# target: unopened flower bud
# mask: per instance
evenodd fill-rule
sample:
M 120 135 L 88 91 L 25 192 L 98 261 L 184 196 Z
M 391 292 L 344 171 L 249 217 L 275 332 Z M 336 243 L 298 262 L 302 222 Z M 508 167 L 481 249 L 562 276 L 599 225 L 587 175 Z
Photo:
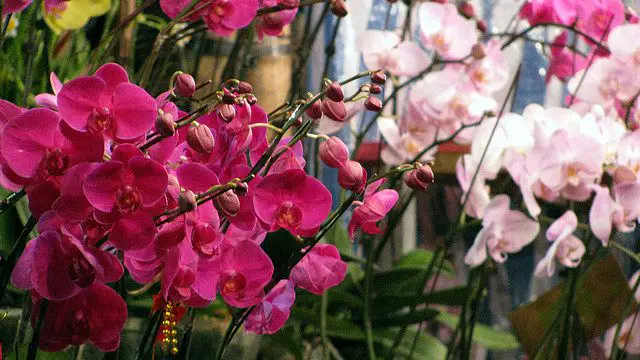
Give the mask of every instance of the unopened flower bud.
M 322 113 L 331 119 L 335 121 L 342 122 L 345 120 L 347 113 L 346 107 L 343 101 L 337 102 L 327 99 L 325 99 L 322 103 L 321 107 Z
M 190 148 L 197 152 L 201 154 L 206 154 L 210 153 L 213 149 L 215 144 L 215 140 L 212 134 L 210 129 L 207 125 L 203 124 L 198 124 L 200 125 L 190 127 L 186 139 L 186 141 Z
M 235 117 L 236 115 L 236 111 L 234 106 L 230 104 L 223 104 L 218 107 L 216 111 L 218 115 L 224 122 L 228 123 L 232 121 Z
M 465 1 L 459 5 L 458 10 L 460 14 L 468 18 L 474 18 L 475 16 L 475 9 L 473 5 L 468 1 Z
M 380 112 L 382 109 L 382 105 L 381 100 L 374 96 L 369 96 L 365 102 L 364 104 L 366 109 L 370 111 L 376 112 Z
M 359 192 L 363 190 L 366 184 L 367 176 L 366 170 L 362 166 L 358 161 L 348 160 L 338 168 L 338 184 L 345 189 L 350 190 L 354 192 Z
M 227 89 L 225 88 L 223 88 L 222 102 L 225 104 L 234 104 L 236 96 Z
M 344 94 L 341 86 L 339 82 L 335 81 L 329 85 L 325 91 L 325 95 L 331 100 L 337 102 L 343 101 L 344 99 Z
M 196 86 L 194 78 L 190 74 L 184 73 L 180 73 L 175 79 L 174 83 L 175 91 L 179 96 L 188 98 L 193 96 L 195 92 Z
M 245 81 L 240 81 L 238 85 L 238 92 L 244 94 L 252 93 L 253 91 L 252 85 L 249 83 Z
M 245 97 L 245 99 L 250 106 L 251 106 L 257 103 L 257 99 L 255 95 L 253 94 L 247 94 Z
M 386 80 L 386 76 L 384 72 L 382 71 L 377 71 L 371 75 L 371 81 L 376 84 L 383 85 L 385 84 Z
M 173 116 L 171 113 L 162 113 L 157 116 L 155 124 L 155 128 L 158 133 L 163 137 L 169 137 L 175 135 L 175 124 Z
M 486 33 L 488 28 L 487 29 L 487 25 L 485 21 L 481 19 L 478 19 L 476 22 L 476 29 L 483 33 Z
M 426 183 L 433 183 L 434 181 L 434 176 L 433 171 L 429 165 L 425 164 L 414 170 L 418 179 L 419 180 Z
M 371 85 L 370 83 L 369 92 L 372 94 L 378 94 L 382 93 L 382 87 L 378 84 L 376 84 L 372 83 Z
M 330 5 L 330 9 L 333 14 L 338 17 L 344 17 L 348 14 L 349 10 L 347 5 L 345 1 L 343 0 L 331 0 Z
M 405 175 L 404 181 L 406 185 L 413 189 L 420 190 L 424 190 L 434 181 L 434 177 L 432 169 L 429 165 L 423 165 L 411 171 Z
M 322 111 L 321 107 L 323 102 L 319 99 L 313 103 L 306 111 L 306 113 L 311 119 L 316 120 L 322 117 Z
M 195 210 L 197 207 L 197 203 L 195 195 L 192 190 L 188 190 L 180 193 L 178 197 L 178 207 L 181 212 L 187 212 Z
M 333 136 L 327 140 L 321 143 L 319 146 L 318 154 L 321 160 L 328 166 L 334 168 L 338 168 L 345 163 L 346 163 L 349 158 L 349 151 L 347 147 L 342 140 L 337 137 Z
M 215 205 L 217 209 L 225 215 L 229 217 L 236 216 L 240 208 L 240 204 L 238 196 L 232 190 L 228 190 L 215 198 Z
M 483 44 L 479 43 L 477 43 L 472 47 L 471 52 L 472 57 L 477 60 L 482 60 L 486 55 L 486 48 Z
M 240 182 L 238 183 L 237 183 L 235 189 L 234 187 L 234 191 L 237 195 L 241 196 L 245 196 L 247 193 L 249 189 L 248 184 L 245 182 Z

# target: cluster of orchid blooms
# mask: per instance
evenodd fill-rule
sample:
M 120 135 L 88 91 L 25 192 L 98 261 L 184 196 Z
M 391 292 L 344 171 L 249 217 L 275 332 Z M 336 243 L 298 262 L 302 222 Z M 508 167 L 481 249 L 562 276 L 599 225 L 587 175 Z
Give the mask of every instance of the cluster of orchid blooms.
M 176 75 L 172 88 L 155 99 L 139 86 L 130 83 L 125 69 L 111 62 L 100 67 L 92 76 L 81 76 L 62 84 L 53 73 L 51 79 L 54 94 L 37 95 L 38 108 L 24 109 L 0 99 L 2 169 L 1 186 L 14 191 L 24 189 L 29 200 L 29 210 L 37 220 L 38 237 L 28 242 L 14 269 L 11 280 L 16 287 L 31 291 L 36 322 L 43 299 L 48 301 L 39 347 L 50 352 L 88 341 L 103 351 L 116 350 L 127 315 L 126 303 L 108 284 L 122 279 L 125 269 L 137 283 L 149 285 L 159 282 L 163 302 L 203 308 L 220 295 L 229 306 L 244 308 L 254 307 L 245 324 L 248 331 L 272 334 L 285 324 L 298 286 L 318 295 L 343 281 L 347 267 L 334 245 L 311 242 L 331 212 L 332 195 L 320 181 L 306 174 L 301 143 L 281 136 L 270 146 L 267 134 L 268 116 L 257 102 L 249 83 L 232 80 L 212 94 L 216 100 L 205 111 L 186 114 L 171 101 L 175 97 L 192 98 L 197 86 L 189 74 Z M 399 198 L 395 190 L 377 190 L 385 178 L 367 184 L 367 174 L 360 164 L 349 159 L 349 150 L 338 138 L 325 136 L 318 156 L 330 166 L 339 168 L 339 184 L 357 194 L 363 194 L 362 202 L 357 202 L 349 228 L 352 239 L 357 228 L 369 233 L 379 233 L 378 223 Z M 275 279 L 273 262 L 260 246 L 268 232 L 285 229 L 307 246 L 303 257 L 291 270 L 287 279 Z M 340 83 L 334 83 L 326 89 L 327 99 L 309 105 L 304 118 L 321 120 L 324 113 L 340 120 L 331 109 L 345 107 Z M 273 290 L 264 288 L 273 280 L 279 280 Z

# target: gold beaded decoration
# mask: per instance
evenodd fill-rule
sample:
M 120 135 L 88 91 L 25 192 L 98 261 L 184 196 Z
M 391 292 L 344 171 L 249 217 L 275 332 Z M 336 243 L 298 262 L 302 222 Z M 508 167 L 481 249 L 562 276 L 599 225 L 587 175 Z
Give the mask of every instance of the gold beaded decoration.
M 177 334 L 175 316 L 173 312 L 175 305 L 172 301 L 168 301 L 163 311 L 163 319 L 161 325 L 163 337 L 162 342 L 162 346 L 163 350 L 168 351 L 175 355 L 179 352 Z

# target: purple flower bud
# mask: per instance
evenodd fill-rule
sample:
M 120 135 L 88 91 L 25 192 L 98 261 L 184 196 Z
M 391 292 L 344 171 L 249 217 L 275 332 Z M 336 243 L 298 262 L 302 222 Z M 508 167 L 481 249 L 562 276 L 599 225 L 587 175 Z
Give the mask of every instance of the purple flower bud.
M 359 192 L 363 190 L 366 184 L 367 177 L 367 173 L 365 169 L 357 162 L 352 160 L 348 160 L 338 168 L 338 184 L 345 189 L 350 190 L 354 192 Z
M 331 0 L 330 5 L 330 9 L 333 14 L 338 17 L 344 17 L 348 14 L 349 10 L 347 5 L 345 1 L 343 0 Z
M 416 169 L 415 170 L 416 175 L 417 179 L 423 182 L 428 183 L 433 183 L 434 181 L 434 174 L 431 167 L 430 166 L 425 164 L 426 165 L 422 165 Z
M 225 104 L 234 104 L 236 96 L 227 89 L 225 88 L 223 88 L 222 102 Z
M 381 86 L 377 84 L 372 83 L 371 85 L 370 83 L 370 88 L 369 92 L 372 94 L 378 94 L 382 93 L 382 89 L 383 90 Z
M 235 193 L 240 196 L 245 196 L 247 193 L 249 189 L 248 184 L 245 182 L 238 182 L 234 190 Z
M 365 108 L 370 111 L 376 112 L 380 112 L 382 109 L 382 105 L 381 100 L 374 96 L 369 96 L 365 102 Z
M 247 94 L 252 93 L 253 89 L 251 84 L 245 81 L 240 81 L 238 85 L 238 92 L 242 94 Z
M 409 173 L 405 174 L 404 179 L 405 184 L 410 188 L 412 189 L 419 190 L 424 190 L 428 187 L 429 183 L 424 183 L 417 179 L 415 172 L 416 171 L 410 171 Z
M 164 113 L 158 115 L 156 119 L 155 126 L 156 131 L 163 137 L 169 137 L 175 135 L 175 124 L 173 116 L 171 113 Z
M 326 100 L 322 102 L 321 108 L 324 115 L 335 121 L 342 122 L 346 119 L 347 111 L 344 102 L 336 102 L 328 99 L 324 99 Z
M 406 185 L 413 189 L 420 190 L 425 190 L 432 182 L 433 184 L 434 176 L 432 170 L 429 165 L 423 165 L 418 168 L 409 172 L 405 176 L 404 181 Z
M 460 14 L 468 18 L 474 18 L 475 16 L 475 8 L 470 2 L 466 1 L 459 5 L 458 10 Z
M 238 196 L 232 190 L 228 190 L 215 198 L 215 205 L 218 210 L 225 215 L 229 217 L 236 216 L 240 208 L 240 204 Z
M 478 19 L 476 22 L 476 27 L 482 34 L 487 33 L 487 25 L 485 21 L 481 19 Z
M 197 203 L 195 195 L 192 190 L 188 190 L 180 193 L 178 197 L 178 207 L 181 212 L 187 212 L 195 210 L 197 207 Z
M 323 102 L 319 99 L 313 103 L 306 111 L 306 113 L 311 119 L 316 120 L 322 117 L 322 111 L 321 107 Z
M 386 76 L 384 72 L 382 71 L 377 71 L 371 75 L 371 81 L 376 84 L 383 85 L 385 84 L 386 80 Z
M 257 99 L 255 95 L 253 94 L 247 94 L 245 97 L 246 100 L 249 105 L 251 106 L 257 103 Z
M 224 104 L 219 106 L 216 110 L 218 115 L 224 122 L 229 123 L 235 118 L 236 114 L 236 110 L 234 106 L 230 104 Z
M 482 60 L 486 55 L 486 48 L 483 44 L 479 43 L 477 43 L 472 47 L 471 54 L 474 59 L 478 60 Z
M 200 125 L 190 127 L 186 138 L 186 141 L 190 148 L 197 152 L 201 154 L 206 154 L 210 153 L 213 149 L 215 144 L 215 140 L 212 134 L 210 129 L 207 125 L 203 124 L 198 124 Z
M 335 81 L 329 85 L 325 91 L 325 95 L 331 100 L 337 102 L 343 101 L 344 99 L 344 94 L 341 86 L 339 82 Z
M 349 158 L 349 151 L 346 145 L 338 137 L 332 136 L 327 140 L 323 142 L 319 145 L 319 149 L 318 153 L 321 160 L 330 167 L 334 168 L 338 168 L 345 163 L 346 163 Z
M 188 98 L 193 96 L 195 92 L 196 86 L 194 78 L 190 74 L 184 73 L 180 73 L 175 79 L 174 83 L 175 91 L 179 96 Z

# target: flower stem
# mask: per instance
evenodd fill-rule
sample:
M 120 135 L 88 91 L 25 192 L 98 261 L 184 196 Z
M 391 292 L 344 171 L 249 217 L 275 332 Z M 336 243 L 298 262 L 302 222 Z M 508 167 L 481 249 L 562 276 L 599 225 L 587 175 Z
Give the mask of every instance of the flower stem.
M 45 319 L 47 310 L 49 303 L 47 299 L 43 298 L 40 302 L 40 307 L 36 325 L 33 332 L 32 338 L 28 347 L 27 360 L 35 360 L 37 354 L 40 338 L 40 332 Z
M 365 275 L 364 294 L 363 316 L 366 338 L 367 349 L 369 360 L 376 360 L 376 356 L 373 338 L 373 332 L 370 313 L 371 293 L 371 285 L 373 273 L 373 243 L 367 243 L 366 246 L 367 251 Z
M 610 242 L 610 246 L 624 253 L 640 264 L 640 254 L 637 254 L 628 249 L 622 245 L 616 242 Z
M 26 193 L 24 189 L 20 189 L 20 190 L 16 192 L 11 194 L 4 200 L 0 201 L 0 214 L 9 209 L 23 197 L 27 194 Z

